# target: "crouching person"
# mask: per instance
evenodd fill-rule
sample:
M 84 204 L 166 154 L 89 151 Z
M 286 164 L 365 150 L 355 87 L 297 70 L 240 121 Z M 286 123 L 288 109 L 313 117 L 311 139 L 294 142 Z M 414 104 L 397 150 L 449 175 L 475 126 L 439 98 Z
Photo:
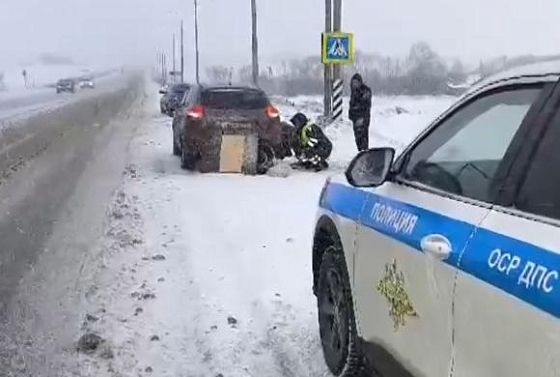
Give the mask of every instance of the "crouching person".
M 295 127 L 295 133 L 293 143 L 293 149 L 298 160 L 292 167 L 320 171 L 328 168 L 328 164 L 327 160 L 332 152 L 332 143 L 324 133 L 321 128 L 312 122 L 302 113 L 297 113 L 290 120 Z

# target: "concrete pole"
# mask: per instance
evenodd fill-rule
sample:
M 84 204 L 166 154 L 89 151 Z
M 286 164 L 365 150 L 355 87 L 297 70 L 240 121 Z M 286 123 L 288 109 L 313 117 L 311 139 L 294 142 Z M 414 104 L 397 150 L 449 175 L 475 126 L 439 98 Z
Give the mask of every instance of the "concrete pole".
M 258 32 L 256 0 L 251 0 L 252 24 L 252 76 L 253 84 L 258 87 L 259 70 L 258 49 L 258 40 L 257 36 Z
M 167 83 L 167 58 L 165 52 L 162 57 L 163 61 L 162 69 L 163 77 L 164 82 Z
M 342 31 L 342 0 L 334 0 L 333 19 L 333 31 L 338 32 Z M 333 81 L 342 79 L 342 64 L 333 64 Z
M 195 26 L 195 44 L 196 66 L 196 83 L 198 84 L 200 83 L 199 64 L 199 41 L 198 20 L 198 1 L 194 0 Z
M 180 33 L 180 39 L 181 45 L 180 49 L 181 59 L 180 65 L 181 63 L 181 83 L 185 82 L 184 81 L 184 35 L 183 20 L 181 20 Z
M 173 76 L 173 80 L 174 84 L 176 82 L 176 78 L 175 74 L 176 70 L 176 37 L 174 32 L 173 36 L 172 55 L 172 64 Z
M 325 119 L 330 119 L 332 115 L 332 64 L 324 64 L 324 115 Z M 325 0 L 325 32 L 332 32 L 332 0 Z
M 164 54 L 162 53 L 160 54 L 161 70 L 161 79 L 163 84 L 165 84 L 165 69 Z

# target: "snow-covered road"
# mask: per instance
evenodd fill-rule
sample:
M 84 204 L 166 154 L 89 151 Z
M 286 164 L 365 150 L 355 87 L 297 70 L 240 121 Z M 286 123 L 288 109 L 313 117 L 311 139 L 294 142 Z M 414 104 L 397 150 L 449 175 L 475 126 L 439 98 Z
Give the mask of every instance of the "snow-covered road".
M 143 95 L 105 126 L 83 124 L 35 162 L 10 178 L 0 189 L 12 201 L 25 196 L 30 189 L 38 190 L 15 217 L 8 211 L 1 212 L 13 223 L 14 231 L 0 223 L 0 230 L 11 236 L 14 252 L 32 254 L 28 267 L 11 271 L 13 288 L 6 292 L 6 315 L 0 323 L 0 375 L 46 377 L 137 377 L 141 376 L 176 377 L 307 377 L 328 376 L 320 345 L 316 315 L 316 302 L 311 290 L 311 241 L 318 195 L 327 176 L 341 172 L 356 153 L 350 124 L 344 122 L 326 129 L 334 144 L 330 170 L 318 174 L 287 170 L 288 176 L 250 176 L 189 173 L 179 168 L 179 159 L 172 156 L 170 119 L 159 114 L 157 88 L 148 84 Z M 399 149 L 454 99 L 397 97 L 376 99 L 371 134 L 373 145 L 394 145 Z M 276 99 L 286 118 L 300 109 L 314 117 L 322 107 L 318 97 Z M 38 178 L 49 169 L 57 171 L 42 187 Z M 19 239 L 29 242 L 17 248 Z M 64 160 L 69 162 L 54 170 Z
M 156 101 L 152 101 L 151 121 L 141 127 L 131 145 L 130 161 L 121 187 L 115 196 L 108 218 L 102 266 L 95 278 L 95 288 L 88 299 L 88 312 L 100 320 L 87 322 L 85 328 L 102 336 L 113 357 L 106 358 L 103 349 L 93 356 L 84 356 L 81 360 L 81 374 L 89 376 L 229 376 L 328 376 L 322 357 L 318 334 L 315 299 L 311 291 L 311 241 L 317 198 L 326 176 L 343 169 L 355 152 L 350 127 L 344 123 L 328 130 L 335 144 L 331 171 L 320 174 L 294 172 L 285 178 L 188 173 L 180 169 L 178 159 L 171 155 L 170 119 L 157 115 Z M 376 144 L 396 143 L 399 148 L 451 102 L 452 98 L 424 99 L 385 98 L 378 101 L 372 137 Z M 312 113 L 318 98 L 296 98 L 281 106 L 286 116 L 300 108 Z M 406 109 L 407 113 L 399 115 L 394 110 L 396 104 Z
M 121 75 L 113 73 L 96 80 L 96 90 L 76 88 L 77 92 L 73 94 L 67 93 L 56 94 L 56 88 L 46 87 L 41 87 L 26 89 L 21 88 L 8 91 L 0 92 L 0 128 L 3 128 L 23 119 L 26 119 L 34 115 L 59 108 L 71 102 L 74 102 L 88 97 L 97 96 L 101 93 L 115 90 L 118 86 L 122 85 L 121 79 Z M 56 83 L 56 79 L 53 79 L 53 83 Z

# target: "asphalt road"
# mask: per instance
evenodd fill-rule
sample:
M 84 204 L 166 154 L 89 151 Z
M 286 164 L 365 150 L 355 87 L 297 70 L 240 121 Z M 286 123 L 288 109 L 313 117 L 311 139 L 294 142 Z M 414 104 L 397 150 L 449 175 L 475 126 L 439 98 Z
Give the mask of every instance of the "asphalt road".
M 92 252 L 85 252 L 102 234 L 105 208 L 122 177 L 128 144 L 135 127 L 134 114 L 143 98 L 142 77 L 122 75 L 99 90 L 75 96 L 72 100 L 13 125 L 0 133 L 0 369 L 1 376 L 63 376 L 48 368 L 55 365 L 57 352 L 53 342 L 58 345 L 75 342 L 64 337 L 73 332 L 57 331 L 56 336 L 42 330 L 56 326 L 63 330 L 67 320 L 64 313 L 73 316 L 78 315 L 71 306 L 72 300 L 83 300 L 83 292 L 74 289 L 87 274 L 87 259 Z M 67 304 L 64 308 L 61 302 L 63 298 Z
M 23 90 L 16 93 L 5 92 L 0 94 L 0 122 L 5 122 L 15 119 L 24 118 L 36 113 L 51 110 L 72 102 L 78 101 L 86 97 L 97 96 L 102 92 L 112 91 L 116 85 L 122 84 L 122 76 L 118 73 L 114 73 L 100 78 L 95 81 L 97 87 L 93 90 L 89 89 L 81 89 L 76 85 L 76 93 L 63 93 L 57 94 L 55 88 L 42 88 Z

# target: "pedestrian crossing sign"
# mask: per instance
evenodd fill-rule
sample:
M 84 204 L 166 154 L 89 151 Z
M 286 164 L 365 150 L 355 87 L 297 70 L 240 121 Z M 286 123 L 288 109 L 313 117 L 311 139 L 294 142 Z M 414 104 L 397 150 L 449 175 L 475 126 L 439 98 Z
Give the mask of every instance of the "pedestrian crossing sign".
M 333 32 L 335 33 L 322 33 L 322 62 L 325 64 L 333 64 L 354 63 L 354 45 L 353 34 L 351 33 Z

